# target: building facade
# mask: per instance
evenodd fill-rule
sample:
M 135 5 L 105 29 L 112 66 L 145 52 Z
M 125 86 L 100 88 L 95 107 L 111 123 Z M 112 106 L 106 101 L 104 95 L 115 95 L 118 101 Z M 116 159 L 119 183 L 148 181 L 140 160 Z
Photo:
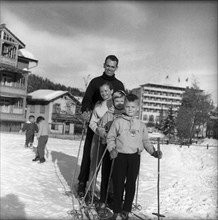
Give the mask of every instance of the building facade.
M 156 84 L 148 83 L 149 84 L 144 84 L 139 87 L 132 90 L 132 93 L 138 96 L 140 101 L 140 108 L 138 114 L 139 118 L 146 123 L 151 122 L 155 124 L 160 122 L 160 117 L 165 117 L 168 111 L 171 106 L 175 114 L 177 113 L 178 109 L 181 104 L 182 97 L 184 92 L 185 92 L 185 88 L 173 86 Z
M 5 24 L 1 24 L 0 27 L 0 90 L 1 94 L 0 98 L 1 126 L 1 131 L 19 131 L 22 123 L 26 120 L 26 110 L 27 84 L 29 71 L 31 62 L 35 65 L 39 62 L 31 56 L 31 57 L 25 55 L 30 54 L 30 53 L 24 49 L 26 45 L 20 40 L 7 28 Z
M 28 94 L 27 101 L 27 119 L 30 115 L 34 115 L 36 117 L 43 116 L 48 124 L 50 125 L 50 129 L 51 133 L 66 134 L 74 134 L 74 125 L 77 121 L 76 115 L 75 117 L 77 105 L 79 105 L 79 101 L 67 91 L 59 91 L 45 89 L 41 89 Z

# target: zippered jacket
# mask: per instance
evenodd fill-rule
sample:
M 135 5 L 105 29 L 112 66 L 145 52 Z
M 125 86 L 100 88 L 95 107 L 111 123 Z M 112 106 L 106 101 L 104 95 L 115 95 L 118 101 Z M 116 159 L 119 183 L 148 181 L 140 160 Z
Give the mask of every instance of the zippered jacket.
M 113 123 L 112 124 L 107 136 L 107 147 L 109 151 L 109 153 L 112 149 L 116 149 L 118 153 L 133 154 L 137 152 L 141 153 L 144 149 L 150 154 L 154 153 L 155 150 L 153 146 L 150 142 L 149 140 L 147 128 L 146 128 L 145 124 L 135 117 L 130 117 L 123 114 L 123 115 L 115 119 Z

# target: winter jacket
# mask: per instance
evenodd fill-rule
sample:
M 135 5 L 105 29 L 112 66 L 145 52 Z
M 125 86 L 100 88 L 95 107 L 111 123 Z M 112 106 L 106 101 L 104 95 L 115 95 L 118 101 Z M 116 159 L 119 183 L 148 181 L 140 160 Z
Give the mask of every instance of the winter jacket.
M 148 153 L 152 154 L 155 150 L 149 140 L 147 129 L 144 123 L 143 123 L 138 119 L 134 117 L 130 117 L 125 115 L 121 115 L 123 116 L 116 118 L 112 124 L 107 136 L 107 147 L 110 152 L 112 149 L 116 149 L 119 153 L 132 154 L 143 151 L 144 147 Z
M 35 134 L 33 133 L 38 132 L 38 127 L 36 123 L 32 123 L 29 121 L 27 121 L 23 126 L 22 130 L 23 132 L 26 131 L 26 134 Z
M 38 127 L 39 125 L 39 130 L 37 134 L 38 139 L 40 136 L 48 136 L 49 132 L 49 128 L 48 123 L 47 124 L 45 120 L 43 120 L 39 122 Z
M 120 90 L 121 90 L 125 91 L 124 86 L 122 82 L 115 78 L 115 75 L 111 76 L 107 76 L 104 72 L 103 75 L 102 75 L 91 80 L 88 86 L 82 101 L 82 106 L 81 111 L 83 112 L 89 110 L 87 111 L 93 110 L 94 107 L 97 102 L 102 100 L 102 98 L 99 91 L 99 87 L 105 82 L 109 81 L 112 84 L 114 92 Z
M 96 130 L 98 126 L 98 124 L 100 120 L 108 110 L 111 106 L 112 108 L 112 103 L 111 99 L 103 101 L 98 101 L 95 106 L 93 111 L 92 114 L 89 124 L 89 126 L 94 132 L 95 134 L 96 132 Z
M 108 110 L 104 115 L 99 122 L 99 124 L 96 132 L 102 139 L 102 143 L 106 143 L 106 139 L 108 131 L 109 131 L 112 124 L 115 118 L 120 117 L 124 110 L 120 110 L 114 109 L 112 110 Z

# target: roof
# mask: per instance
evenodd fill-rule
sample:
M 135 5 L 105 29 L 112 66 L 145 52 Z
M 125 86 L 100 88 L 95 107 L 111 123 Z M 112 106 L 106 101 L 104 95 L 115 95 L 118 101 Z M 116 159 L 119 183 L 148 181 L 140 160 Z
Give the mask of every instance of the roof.
M 67 91 L 57 90 L 41 89 L 28 94 L 28 98 L 29 96 L 30 100 L 35 101 L 40 101 L 49 102 L 60 97 L 61 96 L 66 94 L 70 96 L 73 100 L 74 101 L 77 103 L 79 101 Z
M 185 92 L 186 87 L 181 87 L 169 85 L 159 84 L 150 83 L 146 83 L 146 84 L 139 85 L 141 86 L 156 87 L 162 87 L 170 89 L 175 89 L 184 90 Z
M 6 27 L 6 24 L 0 24 L 0 30 L 3 30 L 4 29 L 12 35 L 19 43 L 21 48 L 24 48 L 25 46 L 25 44 L 15 35 Z
M 28 51 L 25 49 L 20 49 L 18 52 L 18 56 L 26 58 L 29 60 L 36 61 L 37 63 L 37 60 L 32 53 Z

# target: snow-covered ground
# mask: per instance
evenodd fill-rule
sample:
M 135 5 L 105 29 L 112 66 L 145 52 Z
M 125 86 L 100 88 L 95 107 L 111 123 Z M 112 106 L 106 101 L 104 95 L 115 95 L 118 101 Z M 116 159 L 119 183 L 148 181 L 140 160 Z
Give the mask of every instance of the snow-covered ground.
M 64 194 L 64 192 L 70 190 L 73 174 L 75 170 L 78 151 L 80 140 L 67 140 L 50 138 L 47 145 L 48 151 L 48 155 L 46 163 L 40 164 L 32 161 L 34 154 L 31 150 L 23 148 L 25 136 L 20 134 L 1 133 L 1 215 L 1 219 L 74 219 L 68 213 L 72 208 L 72 199 Z M 160 181 L 160 213 L 166 216 L 165 219 L 217 219 L 218 215 L 217 202 L 217 147 L 209 147 L 209 150 L 204 146 L 184 146 L 181 148 L 175 145 L 160 145 L 164 156 L 161 160 Z M 142 154 L 139 184 L 139 190 L 138 201 L 142 206 L 142 212 L 150 218 L 157 219 L 151 212 L 157 212 L 157 159 L 152 157 L 144 151 Z M 82 149 L 77 163 L 81 164 Z M 80 171 L 78 166 L 77 173 Z

